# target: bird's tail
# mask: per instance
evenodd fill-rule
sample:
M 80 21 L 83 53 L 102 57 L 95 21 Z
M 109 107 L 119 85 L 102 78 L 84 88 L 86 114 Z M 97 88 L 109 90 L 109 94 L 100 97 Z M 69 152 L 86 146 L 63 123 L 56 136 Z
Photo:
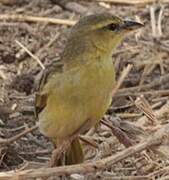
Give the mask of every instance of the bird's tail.
M 66 151 L 65 159 L 65 163 L 66 165 L 75 164 L 82 163 L 84 160 L 84 156 L 82 148 L 82 145 L 80 143 L 79 138 L 77 138 L 73 140 L 67 152 Z
M 68 165 L 82 163 L 84 160 L 84 156 L 82 148 L 82 144 L 81 146 L 80 141 L 78 137 L 76 138 L 72 141 L 70 146 L 66 151 L 66 153 L 59 158 L 55 164 L 57 166 L 64 165 Z M 57 144 L 55 140 L 55 143 L 57 146 L 58 142 L 57 140 Z

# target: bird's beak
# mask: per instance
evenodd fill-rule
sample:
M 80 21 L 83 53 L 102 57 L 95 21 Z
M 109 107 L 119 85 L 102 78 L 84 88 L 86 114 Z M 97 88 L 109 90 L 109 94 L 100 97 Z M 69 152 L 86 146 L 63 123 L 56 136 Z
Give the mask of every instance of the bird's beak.
M 128 20 L 124 20 L 120 27 L 118 27 L 122 30 L 125 30 L 130 31 L 138 29 L 144 26 L 144 24 L 137 22 Z

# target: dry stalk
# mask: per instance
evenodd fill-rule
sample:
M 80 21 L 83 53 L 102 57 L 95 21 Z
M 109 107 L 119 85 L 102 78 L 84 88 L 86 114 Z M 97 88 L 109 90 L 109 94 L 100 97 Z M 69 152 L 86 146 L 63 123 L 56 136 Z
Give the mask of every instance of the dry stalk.
M 0 139 L 0 146 L 5 146 L 9 145 L 23 136 L 37 129 L 39 127 L 36 125 L 30 128 L 28 128 L 24 131 L 10 138 L 6 139 Z
M 85 136 L 81 135 L 79 136 L 80 140 L 94 148 L 98 148 L 98 144 L 94 141 L 90 139 L 88 139 L 90 138 L 85 135 L 83 135 Z
M 149 174 L 149 177 L 153 178 L 154 177 L 160 176 L 164 174 L 167 174 L 169 171 L 169 166 L 168 166 L 166 167 L 165 167 L 161 169 L 155 171 Z M 164 177 L 165 177 L 165 176 L 164 175 Z M 166 178 L 166 180 L 167 180 L 167 179 Z
M 32 53 L 21 43 L 17 40 L 15 40 L 16 43 L 30 55 L 33 59 L 37 61 L 37 62 L 41 67 L 44 71 L 45 67 L 42 63 L 39 58 Z
M 28 53 L 22 48 L 15 54 L 15 56 L 19 61 L 25 58 L 27 54 L 28 56 Z M 32 42 L 28 45 L 30 46 L 26 48 L 30 50 L 28 51 L 31 51 L 35 49 L 37 45 L 37 42 L 35 41 Z
M 104 119 L 105 120 L 101 120 L 101 123 L 106 126 L 110 128 L 111 129 L 114 136 L 116 136 L 120 143 L 121 143 L 126 147 L 132 146 L 133 145 L 133 141 L 128 137 L 126 133 L 121 130 L 120 128 L 116 127 L 111 124 L 110 125 L 110 121 L 109 123 L 108 121 Z
M 36 22 L 34 23 L 40 22 L 44 23 L 59 24 L 72 26 L 73 25 L 77 22 L 76 21 L 64 19 L 51 18 L 47 17 L 40 17 L 32 16 L 17 14 L 0 14 L 0 20 L 3 21 L 12 21 L 27 22 Z
M 151 125 L 157 125 L 158 121 L 155 115 L 153 110 L 152 110 L 151 106 L 148 102 L 144 97 L 142 94 L 140 97 L 139 97 L 135 100 L 135 104 L 137 107 L 139 109 L 143 112 L 149 121 Z
M 15 179 L 20 179 L 20 180 L 32 178 L 44 178 L 53 176 L 68 175 L 75 173 L 79 173 L 84 174 L 95 172 L 105 169 L 122 160 L 126 158 L 144 150 L 151 147 L 152 146 L 159 145 L 164 141 L 168 139 L 169 139 L 168 135 L 169 133 L 169 124 L 168 124 L 166 125 L 165 125 L 152 136 L 148 139 L 138 144 L 128 148 L 116 154 L 97 161 L 88 162 L 81 164 L 65 166 L 49 168 L 45 168 L 33 169 L 21 171 L 15 171 L 1 172 L 0 175 L 0 180 Z
M 162 26 L 161 28 L 162 21 L 163 15 L 162 17 L 164 10 L 164 6 L 161 6 L 158 18 L 157 24 L 157 28 L 159 37 L 163 36 L 162 35 Z
M 115 95 L 122 84 L 125 78 L 128 74 L 133 66 L 134 65 L 128 64 L 128 66 L 123 70 L 119 79 L 117 82 L 116 86 L 115 87 L 112 92 L 112 97 L 114 97 L 114 95 Z
M 152 88 L 156 86 L 160 86 L 160 85 L 165 83 L 168 82 L 169 77 L 169 73 L 167 74 L 166 74 L 160 77 L 160 79 L 157 79 L 157 78 L 152 82 L 151 83 L 140 86 L 133 87 L 120 89 L 118 92 L 118 93 L 122 95 L 123 94 L 128 94 L 126 93 L 130 94 L 128 93 L 134 93 L 139 90 L 146 90 Z
M 115 176 L 111 177 L 111 180 L 150 180 L 150 178 L 146 175 L 144 175 L 140 176 L 142 175 L 138 176 L 126 176 L 122 175 L 124 176 Z
M 155 38 L 157 35 L 156 23 L 155 14 L 155 10 L 154 6 L 151 6 L 150 9 L 151 25 L 152 29 L 152 36 Z
M 144 96 L 148 95 L 152 95 L 157 97 L 158 96 L 169 96 L 169 90 L 168 89 L 164 90 L 153 90 L 142 92 L 127 92 L 127 89 L 125 93 L 117 92 L 116 96 L 115 94 L 116 97 L 127 96 L 137 96 L 144 95 Z
M 151 24 L 152 30 L 152 36 L 155 38 L 160 38 L 162 35 L 162 30 L 161 26 L 164 8 L 164 6 L 162 6 L 160 7 L 160 11 L 158 15 L 158 19 L 156 21 L 155 12 L 156 11 L 154 6 L 151 6 L 150 9 Z
M 17 0 L 0 0 L 0 4 L 9 5 L 15 5 L 13 4 L 17 3 Z
M 158 0 L 91 0 L 89 1 L 104 2 L 118 4 L 135 5 L 143 5 L 153 3 L 157 1 Z M 168 3 L 169 1 L 169 0 L 162 0 L 159 2 L 164 3 Z
M 142 116 L 142 113 L 116 113 L 117 116 L 121 118 L 134 118 Z
M 169 100 L 167 103 L 158 110 L 154 111 L 154 113 L 155 117 L 159 120 L 163 118 L 164 117 L 169 116 Z M 139 127 L 144 127 L 144 126 L 148 119 L 147 120 L 147 116 L 142 116 L 144 117 L 139 118 L 136 123 L 136 125 L 141 126 Z

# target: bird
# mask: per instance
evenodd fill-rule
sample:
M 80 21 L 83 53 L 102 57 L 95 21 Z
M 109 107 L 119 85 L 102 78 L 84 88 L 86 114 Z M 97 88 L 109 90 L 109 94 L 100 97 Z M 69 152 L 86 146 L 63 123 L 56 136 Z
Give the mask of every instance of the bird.
M 67 148 L 63 149 L 64 152 L 61 157 L 57 158 L 55 165 L 66 165 L 82 163 L 84 160 L 83 148 L 79 139 L 79 135 L 84 133 L 97 124 L 98 124 L 101 119 L 106 112 L 111 103 L 111 94 L 115 84 L 115 69 L 112 58 L 112 55 L 116 48 L 126 36 L 130 32 L 143 26 L 143 24 L 132 20 L 126 20 L 114 15 L 107 13 L 101 13 L 82 17 L 71 29 L 70 33 L 62 53 L 61 52 L 59 63 L 53 63 L 50 67 L 45 69 L 41 78 L 38 89 L 36 93 L 35 104 L 35 114 L 38 119 L 38 124 L 40 132 L 52 140 L 57 148 L 61 147 L 64 142 L 69 142 Z

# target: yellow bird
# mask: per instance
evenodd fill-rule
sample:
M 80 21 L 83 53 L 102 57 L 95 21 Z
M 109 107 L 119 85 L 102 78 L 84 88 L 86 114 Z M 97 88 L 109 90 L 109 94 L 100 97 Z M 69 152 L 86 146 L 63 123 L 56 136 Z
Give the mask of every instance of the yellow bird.
M 99 122 L 99 121 L 105 113 L 111 102 L 111 95 L 115 82 L 115 71 L 112 59 L 112 54 L 115 49 L 120 43 L 127 33 L 143 26 L 142 24 L 132 21 L 127 21 L 107 13 L 100 14 L 90 15 L 80 19 L 80 20 L 72 29 L 60 59 L 61 64 L 55 64 L 50 68 L 46 70 L 41 80 L 35 103 L 37 117 L 38 115 L 40 132 L 53 140 L 58 148 L 64 141 L 77 134 L 76 138 L 73 139 L 69 148 L 66 152 L 65 160 L 65 164 L 73 164 L 83 162 L 83 152 L 78 138 L 78 134 L 83 133 Z

